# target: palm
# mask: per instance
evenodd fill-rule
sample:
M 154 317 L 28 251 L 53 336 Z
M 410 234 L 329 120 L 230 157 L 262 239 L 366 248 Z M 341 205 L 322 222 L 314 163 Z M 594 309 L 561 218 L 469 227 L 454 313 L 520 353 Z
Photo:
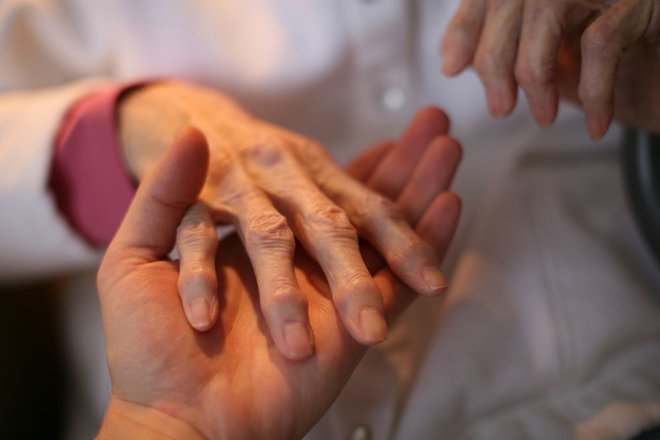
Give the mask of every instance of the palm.
M 338 316 L 322 272 L 313 260 L 299 250 L 295 257 L 296 277 L 301 290 L 306 297 L 316 353 L 308 360 L 295 362 L 285 359 L 275 347 L 260 309 L 258 291 L 250 261 L 236 236 L 231 236 L 220 243 L 216 264 L 219 288 L 220 318 L 211 331 L 199 334 L 189 326 L 183 313 L 177 286 L 178 264 L 165 258 L 174 243 L 175 230 L 186 208 L 193 203 L 203 182 L 209 154 L 201 135 L 193 130 L 184 134 L 142 184 L 101 266 L 98 279 L 114 398 L 147 409 L 154 408 L 200 430 L 206 438 L 299 438 L 317 421 L 341 390 L 365 349 L 353 339 Z M 444 134 L 437 110 L 421 111 L 399 144 L 370 150 L 352 164 L 351 173 L 378 190 L 384 186 L 377 176 L 388 178 L 396 172 L 405 178 L 389 188 L 389 196 L 395 199 L 419 233 L 442 258 L 454 233 L 460 208 L 458 198 L 445 192 L 458 162 L 461 148 Z M 384 265 L 373 249 L 363 248 L 363 256 L 383 297 L 386 313 L 390 318 L 415 297 Z M 421 189 L 415 182 L 426 181 Z
M 259 308 L 258 292 L 249 261 L 235 235 L 223 240 L 217 265 L 222 305 L 220 324 L 210 332 L 201 334 L 192 330 L 185 319 L 176 287 L 178 270 L 175 262 L 148 263 L 118 282 L 109 305 L 117 316 L 125 317 L 119 322 L 109 322 L 107 344 L 115 395 L 126 400 L 176 413 L 192 422 L 205 418 L 213 423 L 203 428 L 204 433 L 213 438 L 298 438 L 310 428 L 339 393 L 365 349 L 348 334 L 319 282 L 311 283 L 309 273 L 322 277 L 321 272 L 309 257 L 299 251 L 296 261 L 298 282 L 309 301 L 310 320 L 314 332 L 317 355 L 304 362 L 293 362 L 285 359 L 274 346 Z M 125 341 L 140 337 L 140 345 L 126 351 Z M 393 282 L 393 277 L 378 276 L 380 280 Z M 147 286 L 136 293 L 135 286 Z M 244 432 L 247 425 L 252 432 Z

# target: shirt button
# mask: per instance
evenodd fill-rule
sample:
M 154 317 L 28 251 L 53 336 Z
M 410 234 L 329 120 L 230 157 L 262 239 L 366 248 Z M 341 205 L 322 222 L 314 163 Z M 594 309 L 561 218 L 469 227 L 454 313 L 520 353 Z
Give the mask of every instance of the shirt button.
M 407 97 L 406 96 L 405 90 L 400 87 L 396 86 L 389 86 L 384 89 L 381 95 L 381 105 L 386 109 L 390 111 L 395 112 L 401 110 L 405 106 Z
M 352 432 L 350 439 L 351 440 L 370 440 L 371 438 L 371 433 L 368 427 L 364 425 L 358 425 Z

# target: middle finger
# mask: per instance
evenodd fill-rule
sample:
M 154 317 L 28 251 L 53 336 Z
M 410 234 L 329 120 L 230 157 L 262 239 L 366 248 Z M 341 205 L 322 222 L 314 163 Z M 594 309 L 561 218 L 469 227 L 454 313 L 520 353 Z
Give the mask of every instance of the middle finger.
M 384 320 L 382 298 L 360 255 L 356 231 L 347 218 L 345 213 L 323 194 L 301 167 L 283 140 L 267 137 L 244 151 L 242 157 L 247 170 L 291 222 L 291 227 L 305 249 L 320 265 L 329 283 L 335 305 L 345 325 L 354 338 L 364 344 L 370 345 L 382 341 L 386 335 L 386 324 Z
M 489 109 L 493 116 L 500 117 L 508 115 L 515 106 L 517 89 L 513 73 L 519 36 L 521 28 L 523 5 L 522 0 L 488 0 L 486 22 L 480 37 L 479 45 L 475 57 L 474 66 L 485 88 Z

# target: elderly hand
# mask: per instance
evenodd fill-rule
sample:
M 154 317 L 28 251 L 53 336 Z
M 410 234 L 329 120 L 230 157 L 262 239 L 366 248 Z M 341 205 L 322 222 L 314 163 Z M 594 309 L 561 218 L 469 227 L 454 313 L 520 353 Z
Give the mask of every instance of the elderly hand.
M 418 293 L 432 295 L 441 293 L 446 286 L 437 255 L 414 231 L 393 203 L 350 177 L 334 163 L 322 147 L 313 141 L 253 118 L 226 97 L 208 89 L 173 82 L 154 84 L 140 89 L 121 100 L 120 130 L 127 157 L 136 175 L 143 175 L 183 126 L 190 124 L 200 129 L 207 138 L 211 152 L 209 172 L 200 197 L 203 203 L 196 205 L 183 219 L 178 233 L 177 248 L 181 259 L 179 289 L 186 316 L 193 327 L 203 331 L 212 328 L 218 316 L 217 281 L 214 264 L 217 247 L 215 223 L 230 223 L 235 226 L 253 265 L 260 295 L 260 305 L 277 347 L 289 359 L 302 359 L 313 353 L 313 337 L 308 317 L 308 302 L 295 277 L 293 259 L 296 239 L 320 266 L 330 286 L 334 303 L 344 324 L 352 336 L 362 344 L 373 344 L 385 339 L 386 331 L 381 295 L 359 252 L 358 237 L 364 238 L 376 248 L 399 278 Z M 444 113 L 434 110 L 434 126 L 425 128 L 424 141 L 446 133 L 448 121 Z M 396 171 L 388 178 L 396 186 L 401 177 Z M 414 131 L 403 136 L 420 137 Z
M 592 138 L 598 139 L 606 132 L 614 114 L 624 121 L 645 128 L 660 129 L 660 91 L 658 47 L 660 36 L 660 5 L 656 0 L 463 0 L 451 22 L 443 41 L 444 71 L 448 76 L 457 74 L 470 64 L 474 66 L 484 86 L 491 114 L 499 118 L 510 113 L 515 106 L 518 84 L 524 90 L 534 119 L 541 125 L 551 124 L 557 115 L 558 92 L 569 98 L 578 98 L 584 110 L 588 129 Z
M 234 235 L 222 241 L 215 267 L 219 276 L 220 320 L 205 334 L 192 330 L 184 317 L 176 284 L 179 273 L 178 263 L 166 257 L 175 240 L 177 226 L 202 187 L 209 154 L 203 137 L 197 130 L 186 130 L 142 183 L 118 233 L 108 249 L 98 275 L 98 281 L 113 394 L 98 438 L 220 438 L 281 439 L 300 438 L 319 419 L 341 390 L 366 348 L 349 336 L 331 299 L 329 286 L 316 262 L 300 250 L 296 251 L 294 277 L 309 307 L 310 325 L 316 337 L 316 356 L 301 362 L 290 362 L 275 348 L 272 333 L 266 328 L 267 318 L 261 310 L 258 289 L 249 257 Z M 461 152 L 457 143 L 446 137 L 436 137 L 433 141 L 418 145 L 402 143 L 382 145 L 363 154 L 349 169 L 355 176 L 391 193 L 417 231 L 441 256 L 445 253 L 455 229 L 460 208 L 458 197 L 446 192 Z M 383 295 L 384 309 L 390 318 L 403 309 L 416 295 L 388 269 L 375 251 L 366 259 L 374 281 Z M 422 126 L 434 120 L 428 112 L 419 114 L 411 131 L 428 134 L 433 128 Z M 377 176 L 397 172 L 398 184 L 380 187 Z

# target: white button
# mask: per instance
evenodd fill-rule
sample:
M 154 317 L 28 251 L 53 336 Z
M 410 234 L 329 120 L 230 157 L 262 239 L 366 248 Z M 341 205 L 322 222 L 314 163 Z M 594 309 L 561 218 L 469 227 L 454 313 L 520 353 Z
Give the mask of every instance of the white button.
M 369 429 L 367 426 L 363 425 L 358 425 L 353 431 L 351 435 L 351 440 L 368 440 L 371 438 L 371 434 Z
M 381 96 L 381 103 L 384 108 L 388 110 L 393 112 L 401 110 L 405 106 L 407 97 L 405 91 L 401 87 L 393 86 L 389 86 L 384 89 Z

